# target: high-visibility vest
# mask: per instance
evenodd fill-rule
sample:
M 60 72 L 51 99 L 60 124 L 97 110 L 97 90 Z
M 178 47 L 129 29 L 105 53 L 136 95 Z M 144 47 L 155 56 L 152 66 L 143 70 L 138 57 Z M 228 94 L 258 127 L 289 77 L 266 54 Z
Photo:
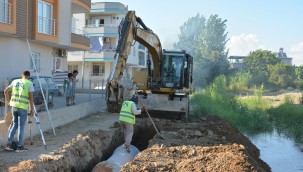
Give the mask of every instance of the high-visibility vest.
M 135 116 L 132 112 L 132 104 L 135 102 L 129 101 L 124 101 L 122 105 L 122 107 L 120 113 L 119 120 L 125 122 L 133 124 L 135 124 L 136 120 Z
M 14 107 L 23 109 L 28 110 L 29 106 L 29 87 L 31 83 L 32 82 L 26 79 L 17 79 L 12 82 L 12 91 L 10 103 L 11 106 Z

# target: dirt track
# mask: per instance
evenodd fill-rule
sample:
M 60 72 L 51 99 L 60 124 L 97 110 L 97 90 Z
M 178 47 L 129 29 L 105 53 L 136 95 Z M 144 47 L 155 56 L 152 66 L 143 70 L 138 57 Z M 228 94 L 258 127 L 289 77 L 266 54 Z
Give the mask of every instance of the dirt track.
M 157 119 L 155 121 L 165 139 L 160 139 L 157 135 L 153 138 L 155 132 L 148 118 L 144 118 L 138 119 L 138 124 L 136 124 L 135 133 L 133 140 L 133 144 L 143 151 L 137 156 L 133 162 L 127 164 L 122 171 L 270 171 L 268 165 L 259 159 L 259 150 L 245 137 L 235 129 L 223 121 L 213 117 L 209 117 L 185 123 L 178 121 L 163 120 Z M 117 114 L 95 114 L 66 126 L 57 129 L 57 142 L 48 142 L 49 151 L 42 151 L 42 144 L 37 145 L 40 149 L 30 146 L 30 151 L 23 153 L 11 153 L 1 152 L 0 168 L 2 171 L 90 171 L 97 162 L 101 159 L 106 159 L 114 149 L 123 142 L 122 135 L 118 125 L 113 123 L 118 119 Z M 46 138 L 50 140 L 52 132 L 46 133 Z M 35 140 L 39 140 L 38 136 Z

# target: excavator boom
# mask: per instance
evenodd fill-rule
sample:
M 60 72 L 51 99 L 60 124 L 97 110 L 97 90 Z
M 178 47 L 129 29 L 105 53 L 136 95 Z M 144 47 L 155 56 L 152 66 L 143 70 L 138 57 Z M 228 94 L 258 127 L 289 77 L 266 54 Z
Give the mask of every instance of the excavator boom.
M 160 111 L 170 111 L 185 112 L 187 111 L 188 101 L 183 99 L 188 99 L 188 94 L 191 90 L 190 87 L 192 79 L 192 57 L 184 51 L 170 51 L 162 50 L 161 43 L 159 37 L 148 28 L 139 17 L 136 16 L 134 11 L 129 11 L 119 27 L 119 39 L 114 61 L 113 69 L 110 75 L 107 85 L 107 106 L 109 112 L 119 112 L 124 98 L 125 92 L 130 90 L 134 87 L 128 87 L 124 84 L 122 82 L 123 73 L 127 66 L 126 66 L 129 54 L 132 46 L 135 41 L 146 47 L 151 58 L 147 60 L 148 68 L 143 68 L 140 70 L 133 72 L 133 78 L 131 85 L 136 84 L 137 89 L 139 89 L 144 96 L 145 100 L 143 99 L 148 106 L 149 104 L 151 109 L 160 109 Z M 155 106 L 155 103 L 150 103 L 149 99 L 154 102 L 162 102 L 164 103 L 170 100 L 166 107 Z M 179 97 L 179 102 L 174 102 L 174 97 Z M 182 104 L 186 104 L 183 107 Z

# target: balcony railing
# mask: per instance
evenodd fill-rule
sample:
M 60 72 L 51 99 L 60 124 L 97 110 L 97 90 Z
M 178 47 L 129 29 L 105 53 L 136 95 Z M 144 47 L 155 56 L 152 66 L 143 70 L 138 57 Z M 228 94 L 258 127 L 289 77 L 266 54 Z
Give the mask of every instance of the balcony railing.
M 7 3 L 3 2 L 0 2 L 0 23 L 12 24 L 12 4 Z
M 87 24 L 86 26 L 87 28 L 96 27 L 118 27 L 118 25 L 116 24 L 100 24 L 90 23 L 92 24 Z
M 87 32 L 84 31 L 80 29 L 74 28 L 72 28 L 72 33 L 79 35 L 86 36 L 87 38 Z
M 90 73 L 90 76 L 105 76 L 105 73 Z
M 38 32 L 44 34 L 55 36 L 56 36 L 56 27 L 57 21 L 51 18 L 41 17 L 43 16 L 38 16 Z

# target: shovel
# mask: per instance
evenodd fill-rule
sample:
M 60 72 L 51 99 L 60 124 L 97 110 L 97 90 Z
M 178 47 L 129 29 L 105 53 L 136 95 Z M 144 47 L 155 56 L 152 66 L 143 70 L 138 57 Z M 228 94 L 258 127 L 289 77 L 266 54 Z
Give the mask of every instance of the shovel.
M 135 93 L 137 97 L 138 97 L 139 101 L 144 108 L 144 110 L 145 110 L 154 127 L 159 136 L 163 139 L 166 140 L 166 138 L 160 134 L 155 124 L 154 123 L 154 122 L 149 113 L 147 109 L 147 108 L 144 107 L 146 107 L 143 103 L 141 99 L 137 93 L 136 91 Z

